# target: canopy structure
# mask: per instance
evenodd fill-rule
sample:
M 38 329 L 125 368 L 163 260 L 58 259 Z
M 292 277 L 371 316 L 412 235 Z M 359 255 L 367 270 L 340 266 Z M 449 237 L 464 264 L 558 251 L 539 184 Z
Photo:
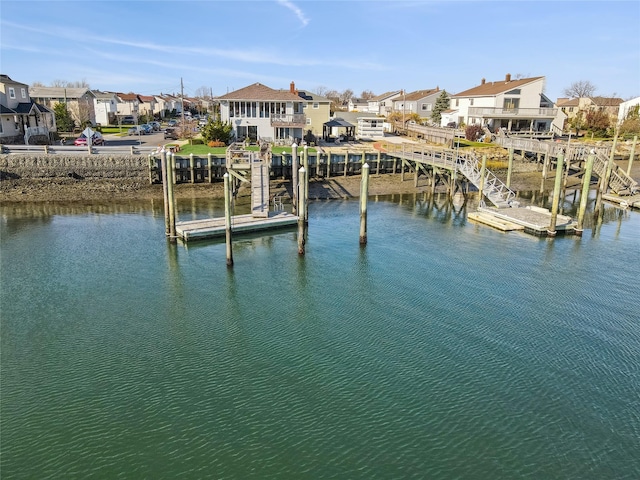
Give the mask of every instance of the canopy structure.
M 344 129 L 344 135 L 348 138 L 353 138 L 355 135 L 355 126 L 341 118 L 336 118 L 323 124 L 323 138 L 326 142 L 334 131 L 338 134 L 342 131 L 339 129 Z

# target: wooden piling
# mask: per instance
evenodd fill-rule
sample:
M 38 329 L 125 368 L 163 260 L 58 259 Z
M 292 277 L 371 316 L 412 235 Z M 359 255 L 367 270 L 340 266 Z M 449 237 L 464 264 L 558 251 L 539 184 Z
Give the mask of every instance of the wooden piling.
M 298 164 L 297 151 L 298 145 L 294 142 L 291 147 L 292 147 L 292 209 L 294 214 L 299 214 L 298 207 L 298 191 L 299 187 L 298 168 Z
M 633 139 L 633 141 L 630 154 L 629 161 L 628 160 L 627 176 L 630 176 L 632 166 L 634 159 L 635 151 L 637 140 L 637 135 L 635 135 Z
M 482 206 L 483 200 L 483 192 L 485 180 L 487 155 L 483 155 L 482 158 L 481 168 L 480 173 L 480 178 L 479 197 L 478 204 Z
M 549 228 L 547 232 L 549 236 L 554 237 L 556 234 L 556 227 L 558 211 L 559 200 L 562 180 L 564 161 L 564 155 L 560 154 L 557 159 L 557 165 L 553 196 L 552 205 L 551 218 L 551 222 Z
M 330 151 L 327 151 L 327 155 L 326 172 L 326 178 L 329 179 L 330 177 L 331 169 L 330 165 L 331 155 Z
M 540 191 L 541 194 L 544 193 L 544 188 L 547 177 L 547 173 L 549 164 L 549 154 L 550 153 L 546 152 L 544 158 L 543 165 L 541 182 Z
M 208 153 L 207 156 L 207 160 L 209 179 L 209 183 L 213 183 L 213 161 L 211 153 Z
M 347 177 L 348 169 L 349 155 L 348 151 L 345 151 L 345 156 L 344 171 L 343 173 L 344 177 Z
M 195 164 L 194 155 L 192 152 L 189 156 L 189 163 L 190 175 L 191 183 L 195 183 Z
M 228 171 L 223 175 L 224 181 L 224 190 L 225 212 L 225 226 L 226 248 L 226 263 L 227 267 L 233 267 L 232 241 L 231 220 L 231 209 L 230 202 L 231 204 L 230 196 L 231 198 L 230 189 L 231 188 L 230 181 L 230 177 Z
M 514 154 L 514 150 L 513 148 L 509 148 L 508 152 L 508 169 L 506 181 L 506 187 L 510 189 L 511 183 L 511 177 L 513 165 Z
M 169 239 L 172 243 L 176 241 L 176 220 L 175 207 L 174 184 L 174 177 L 172 165 L 167 169 L 167 187 L 168 195 L 169 217 Z M 172 156 L 172 160 L 171 164 L 174 164 Z
M 379 175 L 380 173 L 381 154 L 381 152 L 379 149 L 377 152 L 377 162 L 376 171 L 376 175 Z
M 305 221 L 303 212 L 306 210 L 305 203 L 304 182 L 300 182 L 298 189 L 298 194 L 297 196 L 299 200 L 298 209 L 298 255 L 305 255 L 305 243 L 304 239 L 305 227 Z M 301 167 L 298 172 L 300 178 L 304 178 L 306 174 L 304 167 Z
M 360 199 L 360 232 L 359 241 L 360 245 L 365 245 L 367 242 L 367 207 L 368 195 L 369 177 L 370 167 L 366 162 L 362 168 Z
M 581 195 L 580 200 L 578 217 L 577 226 L 575 230 L 576 235 L 581 236 L 583 231 L 584 218 L 588 201 L 588 197 L 589 191 L 590 181 L 592 173 L 594 161 L 594 154 L 588 156 L 583 179 Z
M 308 158 L 308 146 L 304 144 L 303 153 L 303 166 L 305 173 L 303 178 L 304 192 L 304 209 L 302 212 L 304 215 L 305 226 L 308 224 L 308 204 L 309 182 L 309 178 L 310 174 Z
M 168 188 L 168 184 L 167 163 L 166 152 L 161 152 L 160 159 L 161 157 L 161 180 L 162 184 L 164 205 L 165 223 L 165 235 L 168 236 L 170 235 L 170 224 L 169 205 Z

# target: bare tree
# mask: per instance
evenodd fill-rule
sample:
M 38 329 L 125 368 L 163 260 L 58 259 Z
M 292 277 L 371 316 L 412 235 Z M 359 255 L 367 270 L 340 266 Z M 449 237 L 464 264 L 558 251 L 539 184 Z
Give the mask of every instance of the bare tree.
M 68 88 L 85 88 L 89 89 L 91 87 L 85 79 L 80 81 L 76 81 L 72 82 L 64 80 L 56 79 L 51 82 L 51 87 Z
M 376 95 L 370 90 L 363 90 L 360 96 L 362 99 L 367 100 L 374 98 Z
M 201 98 L 209 98 L 211 90 L 210 87 L 204 86 L 200 86 L 202 87 L 197 88 L 194 93 L 194 97 Z
M 339 97 L 341 104 L 345 105 L 346 104 L 354 97 L 354 92 L 350 89 L 345 89 L 344 91 L 339 94 Z
M 320 96 L 327 96 L 327 94 L 329 91 L 327 88 L 327 87 L 320 85 L 315 88 L 314 93 L 315 93 Z
M 594 95 L 596 88 L 591 82 L 582 80 L 580 81 L 574 82 L 567 88 L 562 92 L 566 97 L 573 98 L 581 98 L 590 97 Z

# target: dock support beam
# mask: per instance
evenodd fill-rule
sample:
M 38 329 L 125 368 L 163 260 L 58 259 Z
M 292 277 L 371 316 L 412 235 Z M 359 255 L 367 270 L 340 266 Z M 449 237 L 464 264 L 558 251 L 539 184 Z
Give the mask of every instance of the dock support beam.
M 299 204 L 298 205 L 298 255 L 305 255 L 305 239 L 304 241 L 305 225 L 304 212 L 306 208 L 305 203 L 304 181 L 299 183 L 298 190 L 298 195 L 297 195 Z M 305 178 L 306 174 L 304 167 L 301 167 L 298 172 L 300 178 Z
M 486 167 L 487 156 L 483 154 L 482 159 L 482 161 L 480 173 L 480 179 L 479 196 L 478 203 L 479 207 L 482 204 L 483 200 L 483 189 L 485 181 L 485 177 Z
M 634 159 L 635 151 L 637 140 L 637 135 L 635 135 L 633 139 L 630 155 L 628 163 L 627 172 L 626 171 L 628 177 L 630 174 L 632 166 Z
M 366 245 L 367 241 L 367 205 L 368 197 L 369 175 L 370 167 L 366 162 L 362 168 L 361 188 L 360 195 L 360 232 L 359 241 L 360 245 Z
M 161 180 L 163 191 L 164 208 L 165 220 L 165 232 L 166 236 L 170 236 L 170 220 L 169 207 L 168 186 L 167 163 L 166 152 L 161 152 Z
M 305 173 L 303 178 L 304 190 L 304 210 L 303 210 L 305 225 L 309 224 L 308 223 L 308 207 L 309 185 L 309 180 L 310 174 L 308 158 L 308 146 L 304 144 L 303 153 L 303 166 Z
M 292 201 L 293 213 L 299 215 L 300 213 L 298 210 L 298 191 L 299 187 L 298 168 L 298 164 L 297 151 L 298 145 L 294 142 L 291 147 L 292 147 Z
M 508 159 L 508 169 L 506 181 L 506 187 L 510 189 L 511 183 L 511 177 L 513 165 L 514 154 L 514 150 L 513 148 L 509 148 Z
M 229 174 L 228 172 L 223 175 L 224 181 L 224 191 L 225 213 L 225 226 L 226 248 L 226 263 L 227 267 L 233 267 L 232 241 L 231 220 L 230 191 L 231 187 Z
M 552 205 L 551 218 L 551 222 L 549 228 L 547 232 L 549 236 L 554 237 L 556 236 L 556 229 L 560 192 L 561 188 L 563 171 L 564 161 L 564 155 L 560 154 L 557 159 L 557 164 Z
M 591 177 L 593 168 L 594 160 L 594 155 L 588 155 L 583 179 L 579 210 L 577 226 L 575 230 L 576 235 L 582 236 L 584 219 L 588 198 L 590 182 Z

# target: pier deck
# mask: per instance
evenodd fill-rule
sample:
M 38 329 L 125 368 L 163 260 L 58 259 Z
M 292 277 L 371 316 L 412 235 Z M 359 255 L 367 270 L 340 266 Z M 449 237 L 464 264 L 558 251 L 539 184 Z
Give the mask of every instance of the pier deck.
M 546 236 L 551 223 L 551 213 L 549 210 L 532 206 L 525 207 L 515 207 L 507 209 L 502 209 L 483 207 L 478 208 L 479 213 L 473 216 L 469 215 L 471 219 L 491 226 L 504 231 L 515 230 L 524 230 L 525 232 L 540 236 Z M 574 233 L 577 223 L 570 217 L 558 214 L 556 221 L 556 231 L 560 233 L 565 233 L 570 234 Z
M 612 193 L 608 194 L 603 194 L 602 197 L 603 200 L 616 204 L 624 208 L 632 207 L 630 208 L 640 209 L 640 192 L 633 195 L 623 196 Z
M 232 216 L 231 221 L 231 230 L 233 234 L 246 233 L 250 233 L 259 231 L 270 230 L 296 225 L 298 221 L 298 216 L 285 212 L 271 212 L 267 217 L 261 218 L 250 215 L 252 214 Z M 209 238 L 224 237 L 226 232 L 225 227 L 225 221 L 224 217 L 207 219 L 176 222 L 176 235 L 184 241 Z

